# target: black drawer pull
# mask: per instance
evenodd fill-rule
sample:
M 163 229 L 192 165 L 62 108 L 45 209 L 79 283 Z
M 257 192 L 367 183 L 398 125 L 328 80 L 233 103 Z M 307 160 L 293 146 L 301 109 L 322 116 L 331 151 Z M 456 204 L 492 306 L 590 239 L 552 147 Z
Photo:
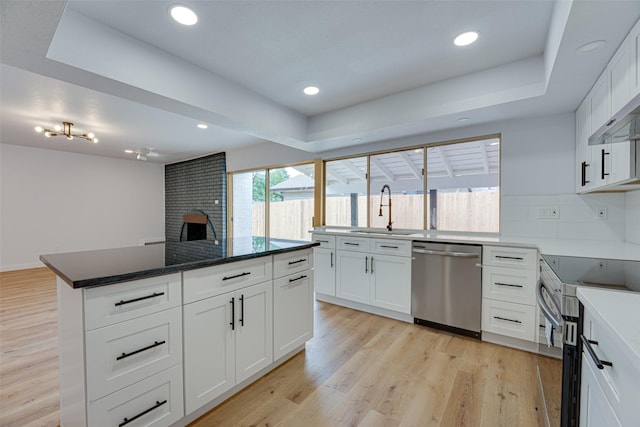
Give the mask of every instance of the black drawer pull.
M 613 367 L 611 362 L 599 359 L 591 345 L 598 345 L 597 341 L 588 340 L 584 335 L 581 335 L 581 339 L 583 344 L 583 347 L 587 349 L 587 351 L 594 362 L 597 368 L 601 370 L 606 366 Z
M 515 323 L 521 324 L 522 322 L 522 321 L 510 319 L 497 316 L 494 316 L 494 319 L 506 321 L 510 322 Z
M 300 259 L 296 261 L 291 261 L 287 264 L 291 265 L 298 264 L 298 263 L 307 261 L 306 257 L 305 259 Z
M 232 330 L 235 330 L 235 299 L 233 296 L 230 301 L 231 307 L 231 322 L 229 323 L 231 327 Z
M 130 423 L 148 413 L 167 403 L 167 402 L 166 398 L 163 402 L 157 401 L 156 400 L 156 404 L 150 408 L 138 414 L 131 418 L 124 418 L 123 422 L 118 425 L 118 427 L 122 427 Z
M 119 306 L 139 301 L 152 298 L 159 296 L 161 296 L 165 294 L 164 292 L 154 292 L 153 294 L 129 300 L 122 300 L 114 304 L 115 306 Z
M 496 284 L 494 285 L 505 286 L 510 287 L 523 288 L 523 285 L 511 284 L 497 282 L 493 282 Z
M 246 276 L 251 274 L 251 272 L 244 272 L 239 274 L 231 276 L 224 276 L 222 280 L 224 281 L 240 277 Z
M 303 275 L 299 277 L 294 279 L 289 279 L 289 283 L 290 283 L 300 280 L 307 278 L 307 276 L 305 275 Z
M 244 326 L 244 295 L 242 294 L 239 299 L 241 304 L 241 310 L 239 322 L 240 322 L 240 326 Z
M 522 257 L 506 256 L 504 256 L 496 255 L 495 258 L 503 259 L 507 259 L 514 260 L 522 261 L 523 259 Z
M 384 248 L 398 249 L 398 246 L 382 245 L 379 247 Z
M 129 353 L 122 353 L 122 355 L 117 357 L 116 360 L 118 361 L 126 358 L 144 351 L 148 350 L 166 343 L 166 341 L 164 340 L 159 342 L 155 340 L 154 344 L 148 346 L 134 351 Z
M 360 244 L 358 243 L 344 242 L 344 245 L 359 246 Z
M 314 241 L 322 243 L 329 243 L 329 241 L 327 240 L 323 240 L 317 239 Z

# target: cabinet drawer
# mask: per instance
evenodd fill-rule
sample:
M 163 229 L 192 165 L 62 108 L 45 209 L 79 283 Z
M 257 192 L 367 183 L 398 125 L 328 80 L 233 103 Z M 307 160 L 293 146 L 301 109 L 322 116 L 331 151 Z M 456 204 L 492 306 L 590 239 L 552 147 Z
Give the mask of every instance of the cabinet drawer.
M 87 396 L 89 401 L 93 401 L 181 362 L 182 358 L 182 323 L 181 306 L 167 311 L 161 312 L 87 332 L 86 339 Z
M 276 278 L 302 271 L 311 269 L 313 266 L 313 262 L 312 249 L 308 249 L 306 250 L 298 251 L 282 254 L 274 255 L 273 260 L 273 272 L 274 278 Z
M 259 258 L 193 270 L 183 272 L 183 284 L 184 302 L 185 304 L 255 284 L 272 279 L 272 256 L 266 256 Z
M 408 240 L 402 240 L 380 239 L 372 239 L 372 246 L 371 251 L 376 254 L 381 254 L 401 256 L 407 257 L 411 256 L 412 246 L 412 242 Z
M 365 237 L 337 236 L 337 249 L 361 252 L 370 252 L 370 239 Z
M 313 337 L 313 287 L 314 279 L 312 270 L 287 276 L 274 280 L 274 329 L 273 333 L 274 339 L 274 360 L 278 359 L 306 342 Z
M 113 324 L 182 305 L 181 284 L 180 273 L 172 274 L 106 286 L 84 289 L 84 296 L 85 308 L 84 312 L 85 322 L 85 331 Z
M 524 270 L 511 268 L 495 267 L 488 266 L 483 268 L 482 274 L 483 292 L 483 298 L 487 298 L 523 304 L 532 305 L 536 305 L 535 293 L 536 277 L 535 270 L 528 269 Z
M 320 247 L 334 249 L 336 246 L 336 237 L 335 235 L 323 234 L 318 234 L 314 233 L 313 236 L 313 242 L 315 242 L 320 243 Z
M 535 318 L 535 307 L 533 306 L 493 300 L 484 298 L 482 301 L 482 330 L 493 333 L 525 340 L 530 341 L 535 341 L 535 331 L 536 327 Z
M 184 415 L 183 404 L 182 365 L 180 364 L 152 376 L 88 405 L 88 426 L 120 426 L 128 420 L 127 426 L 168 426 L 181 419 Z
M 509 247 L 489 246 L 483 246 L 483 264 L 492 266 L 518 268 L 536 270 L 538 261 L 536 249 L 518 248 Z

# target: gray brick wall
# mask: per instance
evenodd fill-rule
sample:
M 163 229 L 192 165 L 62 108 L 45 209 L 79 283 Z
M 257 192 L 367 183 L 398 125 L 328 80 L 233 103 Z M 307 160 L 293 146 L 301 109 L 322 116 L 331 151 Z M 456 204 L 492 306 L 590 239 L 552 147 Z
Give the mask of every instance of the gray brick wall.
M 215 229 L 218 239 L 226 238 L 226 154 L 223 152 L 196 159 L 183 162 L 165 165 L 165 241 L 178 241 L 183 221 L 183 215 L 195 211 L 202 211 L 208 215 Z M 214 239 L 209 226 L 207 227 L 207 239 Z

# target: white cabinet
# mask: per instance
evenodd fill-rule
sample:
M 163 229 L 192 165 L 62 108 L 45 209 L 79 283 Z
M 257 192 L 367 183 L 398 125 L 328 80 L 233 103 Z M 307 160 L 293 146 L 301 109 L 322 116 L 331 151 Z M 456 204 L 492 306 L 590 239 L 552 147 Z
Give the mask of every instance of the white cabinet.
M 320 246 L 314 248 L 313 262 L 314 270 L 314 289 L 316 293 L 334 296 L 336 295 L 336 238 L 334 235 L 313 233 L 313 241 L 320 243 Z
M 185 404 L 186 413 L 190 413 L 202 406 L 270 364 L 273 358 L 272 321 L 272 282 L 268 281 L 232 292 L 201 300 L 184 306 Z
M 591 365 L 591 362 L 585 354 L 582 354 L 582 361 L 581 388 L 580 395 L 580 421 L 579 425 L 582 427 L 599 427 L 604 426 L 611 427 L 622 426 L 598 382 L 594 369 Z
M 590 190 L 594 185 L 594 181 L 592 178 L 593 171 L 592 152 L 591 146 L 588 145 L 588 139 L 591 134 L 591 125 L 590 100 L 586 99 L 576 111 L 576 161 L 577 165 L 576 170 L 576 192 L 581 193 Z
M 57 278 L 58 306 L 60 393 L 60 425 L 86 426 L 91 425 L 121 425 L 130 419 L 131 425 L 169 426 L 184 417 L 182 376 L 183 360 L 181 274 L 167 275 L 105 286 L 75 290 Z
M 537 249 L 496 246 L 483 246 L 482 298 L 482 331 L 501 336 L 519 339 L 528 342 L 535 342 L 537 326 L 535 289 L 538 276 L 537 259 Z M 483 339 L 487 338 L 483 333 Z
M 591 179 L 595 188 L 604 188 L 615 185 L 623 184 L 636 179 L 636 160 L 638 143 L 634 141 L 621 142 L 591 146 L 591 153 L 593 168 L 593 172 Z
M 275 279 L 274 284 L 274 360 L 281 358 L 313 337 L 313 288 L 314 278 L 312 270 L 306 271 Z
M 410 314 L 411 286 L 411 242 L 400 240 L 373 238 L 338 236 L 336 263 L 336 296 L 348 300 L 406 314 Z
M 591 129 L 590 135 L 610 120 L 611 116 L 611 109 L 608 75 L 605 71 L 599 78 L 594 85 L 588 97 L 590 101 Z
M 630 77 L 630 83 L 631 99 L 640 93 L 640 21 L 638 21 L 628 36 L 627 42 L 629 54 L 629 60 L 631 68 Z

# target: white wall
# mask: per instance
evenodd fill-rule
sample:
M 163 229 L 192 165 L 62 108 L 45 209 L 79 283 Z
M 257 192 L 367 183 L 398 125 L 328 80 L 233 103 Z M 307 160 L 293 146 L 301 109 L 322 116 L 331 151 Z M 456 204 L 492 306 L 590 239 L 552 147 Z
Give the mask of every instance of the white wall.
M 4 144 L 0 144 L 0 271 L 43 266 L 39 261 L 40 254 L 130 246 L 137 245 L 146 240 L 164 240 L 164 166 L 152 163 L 93 156 Z
M 640 190 L 625 193 L 625 202 L 626 204 L 625 211 L 626 241 L 631 243 L 640 244 Z

